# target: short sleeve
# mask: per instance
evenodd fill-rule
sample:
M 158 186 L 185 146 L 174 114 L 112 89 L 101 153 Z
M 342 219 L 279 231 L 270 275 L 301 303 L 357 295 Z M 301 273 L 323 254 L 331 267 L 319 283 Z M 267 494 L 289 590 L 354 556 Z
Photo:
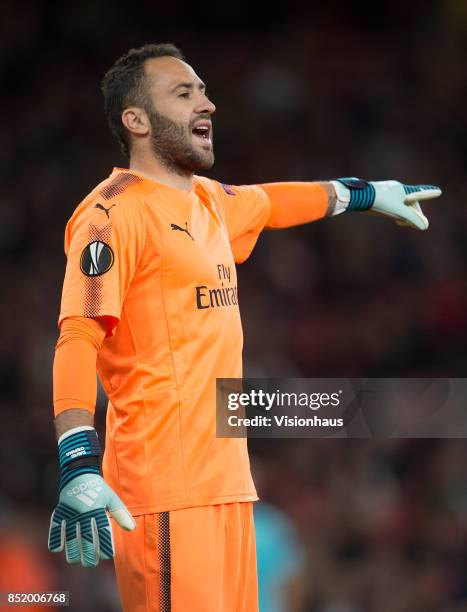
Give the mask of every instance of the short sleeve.
M 124 299 L 137 268 L 144 246 L 145 232 L 142 220 L 136 203 L 121 201 L 110 209 L 99 203 L 92 203 L 77 217 L 73 216 L 68 223 L 65 234 L 65 251 L 68 256 L 62 293 L 59 326 L 66 317 L 79 316 L 94 318 L 105 318 L 107 325 L 107 336 L 111 336 L 120 318 Z
M 269 198 L 265 191 L 256 185 L 235 186 L 216 183 L 217 199 L 221 204 L 235 262 L 242 263 L 249 257 L 261 232 L 264 228 L 270 215 L 271 208 Z

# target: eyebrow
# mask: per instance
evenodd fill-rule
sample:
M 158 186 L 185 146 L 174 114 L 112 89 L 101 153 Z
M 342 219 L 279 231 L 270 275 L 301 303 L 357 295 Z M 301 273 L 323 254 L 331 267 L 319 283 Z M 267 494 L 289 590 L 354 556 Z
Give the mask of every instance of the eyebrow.
M 194 87 L 193 83 L 189 82 L 185 82 L 183 83 L 179 83 L 171 89 L 171 92 L 175 92 L 177 89 L 182 88 L 186 88 L 192 90 Z M 199 89 L 205 91 L 206 89 L 206 85 L 202 82 L 200 82 L 198 86 Z

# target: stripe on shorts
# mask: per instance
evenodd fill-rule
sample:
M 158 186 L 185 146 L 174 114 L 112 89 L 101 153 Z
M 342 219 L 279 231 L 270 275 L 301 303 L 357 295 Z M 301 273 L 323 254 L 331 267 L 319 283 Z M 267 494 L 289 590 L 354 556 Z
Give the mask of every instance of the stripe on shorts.
M 159 598 L 160 608 L 160 612 L 171 612 L 171 566 L 170 543 L 170 512 L 163 512 L 158 514 L 159 549 L 160 584 Z

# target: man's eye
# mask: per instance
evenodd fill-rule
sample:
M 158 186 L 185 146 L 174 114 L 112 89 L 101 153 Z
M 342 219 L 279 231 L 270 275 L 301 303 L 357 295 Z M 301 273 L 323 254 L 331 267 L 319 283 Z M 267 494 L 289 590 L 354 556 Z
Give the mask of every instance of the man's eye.
M 189 93 L 187 92 L 179 94 L 178 98 L 179 97 L 187 98 L 189 97 Z

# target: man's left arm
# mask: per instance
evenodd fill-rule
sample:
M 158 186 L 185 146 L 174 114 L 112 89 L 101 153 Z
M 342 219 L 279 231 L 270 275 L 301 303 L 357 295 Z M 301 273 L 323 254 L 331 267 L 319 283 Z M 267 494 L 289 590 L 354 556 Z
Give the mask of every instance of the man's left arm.
M 265 226 L 268 229 L 286 228 L 311 222 L 326 217 L 352 211 L 366 211 L 391 218 L 401 225 L 406 225 L 421 230 L 428 229 L 428 220 L 423 213 L 419 204 L 420 201 L 441 196 L 441 188 L 430 185 L 405 185 L 396 181 L 387 181 L 369 182 L 354 178 L 343 178 L 325 182 L 290 182 L 261 184 L 257 185 L 267 193 L 270 204 L 270 214 Z

